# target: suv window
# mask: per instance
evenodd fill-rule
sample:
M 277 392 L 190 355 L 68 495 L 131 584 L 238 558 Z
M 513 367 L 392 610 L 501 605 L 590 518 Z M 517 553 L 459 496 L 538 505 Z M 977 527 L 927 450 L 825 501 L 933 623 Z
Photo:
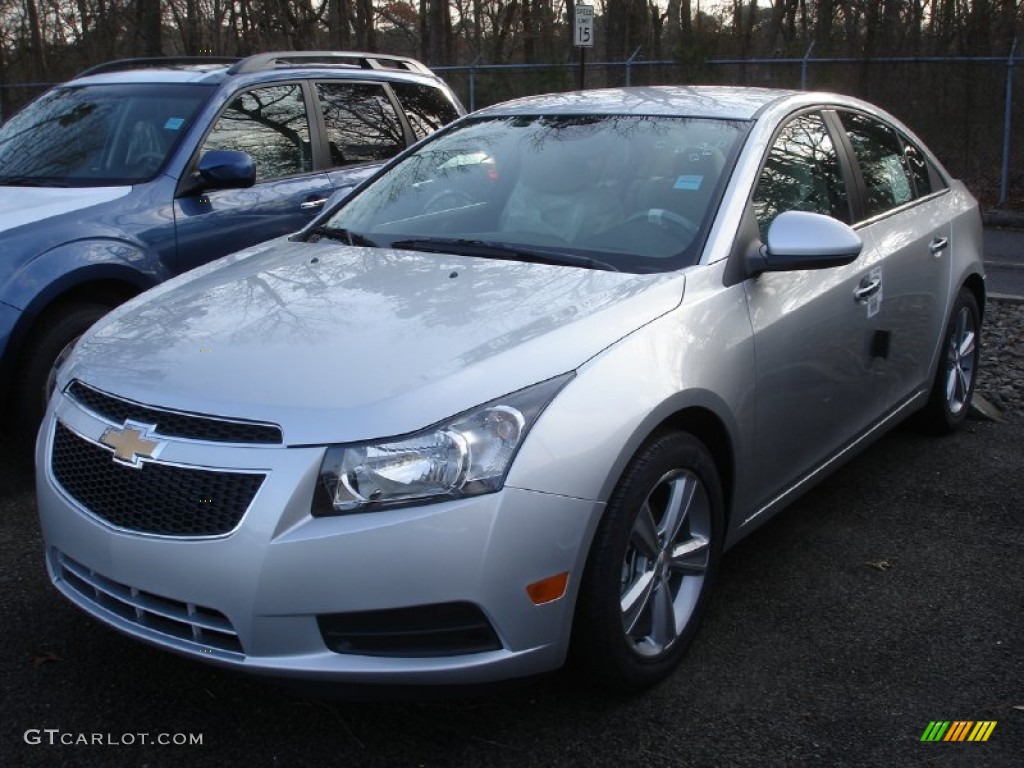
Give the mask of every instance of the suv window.
M 904 161 L 903 147 L 895 131 L 881 122 L 861 114 L 844 112 L 839 114 L 861 169 L 866 191 L 865 212 L 866 217 L 876 216 L 913 200 L 914 192 L 909 172 Z
M 753 204 L 763 240 L 770 224 L 779 213 L 793 210 L 820 213 L 850 224 L 849 201 L 836 150 L 823 119 L 820 114 L 806 114 L 797 117 L 783 127 L 771 149 L 755 190 Z
M 319 83 L 315 84 L 326 127 L 331 166 L 336 167 L 389 159 L 405 148 L 404 130 L 397 113 L 382 85 L 365 83 Z
M 297 83 L 253 89 L 238 96 L 231 102 L 218 119 L 203 145 L 203 150 L 235 150 L 247 152 L 253 159 L 256 170 L 257 182 L 310 171 L 312 166 L 309 122 L 301 87 Z
M 410 122 L 417 139 L 421 139 L 456 119 L 459 115 L 454 105 L 436 88 L 413 83 L 392 82 L 392 87 L 401 102 Z
M 146 84 L 107 84 L 56 88 L 37 100 L 6 123 L 0 133 L 0 184 L 78 187 L 136 183 L 153 176 L 188 129 L 197 110 L 209 97 L 214 89 L 205 85 L 166 84 L 157 90 Z

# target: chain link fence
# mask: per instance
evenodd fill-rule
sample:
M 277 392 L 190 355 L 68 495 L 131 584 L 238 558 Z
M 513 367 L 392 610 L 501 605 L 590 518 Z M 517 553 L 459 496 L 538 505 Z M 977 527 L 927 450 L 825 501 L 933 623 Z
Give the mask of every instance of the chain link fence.
M 595 62 L 586 64 L 583 84 L 588 88 L 659 84 L 694 84 L 737 85 L 833 91 L 863 98 L 890 111 L 913 129 L 938 156 L 953 175 L 965 181 L 986 209 L 998 208 L 1024 212 L 1024 86 L 1023 57 L 891 57 L 867 59 L 839 58 L 812 58 L 808 56 L 790 59 L 725 59 L 696 62 L 660 61 Z M 525 64 L 442 66 L 433 68 L 449 82 L 470 110 L 521 96 L 578 89 L 581 69 L 576 61 L 559 64 Z M 52 85 L 47 83 L 0 83 L 0 122 Z

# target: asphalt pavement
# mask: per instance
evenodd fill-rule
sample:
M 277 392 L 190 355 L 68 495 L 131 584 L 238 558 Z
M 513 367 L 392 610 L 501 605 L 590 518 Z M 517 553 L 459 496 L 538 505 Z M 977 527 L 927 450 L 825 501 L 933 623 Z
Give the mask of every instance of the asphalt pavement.
M 639 697 L 621 698 L 594 692 L 564 674 L 545 678 L 520 689 L 455 700 L 341 703 L 282 690 L 260 681 L 173 656 L 127 639 L 86 617 L 64 600 L 47 582 L 29 472 L 14 470 L 9 456 L 0 456 L 0 631 L 5 652 L 0 658 L 0 765 L 7 766 L 410 766 L 889 766 L 1020 766 L 1024 748 L 1024 534 L 1021 523 L 1024 419 L 1018 416 L 1001 423 L 972 421 L 952 438 L 925 438 L 907 426 L 896 430 L 727 554 L 707 622 L 681 667 L 670 681 Z M 987 743 L 920 741 L 931 721 L 995 721 Z

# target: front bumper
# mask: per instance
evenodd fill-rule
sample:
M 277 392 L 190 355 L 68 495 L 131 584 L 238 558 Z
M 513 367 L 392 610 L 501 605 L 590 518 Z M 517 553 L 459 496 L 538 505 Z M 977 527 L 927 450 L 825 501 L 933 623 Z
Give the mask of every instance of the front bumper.
M 540 673 L 562 665 L 567 650 L 575 596 L 589 541 L 601 510 L 595 502 L 511 488 L 485 496 L 418 507 L 338 517 L 312 518 L 309 509 L 324 448 L 228 445 L 181 439 L 165 440 L 157 460 L 161 465 L 265 473 L 266 478 L 238 525 L 229 533 L 196 537 L 153 535 L 118 529 L 80 505 L 54 478 L 51 456 L 57 419 L 80 437 L 95 444 L 110 424 L 62 395 L 54 398 L 37 445 L 37 492 L 50 578 L 61 592 L 83 610 L 124 633 L 179 654 L 251 672 L 286 677 L 387 685 L 472 684 Z M 318 617 L 449 603 L 470 604 L 486 617 L 501 647 L 472 653 L 407 657 L 334 652 L 327 647 Z M 570 574 L 566 595 L 549 603 L 534 605 L 525 586 L 563 571 Z

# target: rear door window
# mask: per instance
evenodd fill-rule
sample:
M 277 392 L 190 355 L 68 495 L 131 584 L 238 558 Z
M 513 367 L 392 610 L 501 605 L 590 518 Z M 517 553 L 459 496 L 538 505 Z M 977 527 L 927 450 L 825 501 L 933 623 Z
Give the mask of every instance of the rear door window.
M 868 218 L 882 214 L 915 199 L 914 185 L 904 156 L 903 145 L 895 131 L 878 120 L 858 113 L 840 112 L 840 118 L 860 167 L 865 187 L 865 214 Z

